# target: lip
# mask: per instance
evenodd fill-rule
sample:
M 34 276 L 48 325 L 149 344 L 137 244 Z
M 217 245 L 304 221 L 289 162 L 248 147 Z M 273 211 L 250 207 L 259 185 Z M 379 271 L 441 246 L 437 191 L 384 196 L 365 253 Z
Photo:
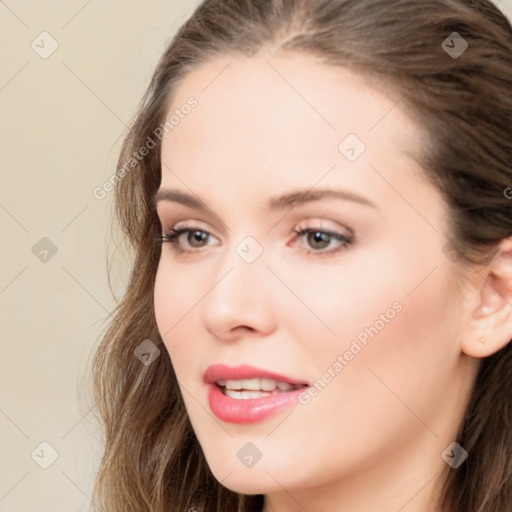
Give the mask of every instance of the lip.
M 308 381 L 302 381 L 270 371 L 260 369 L 250 365 L 241 365 L 233 368 L 223 364 L 215 364 L 208 367 L 204 374 L 204 382 L 207 384 L 214 384 L 218 380 L 238 380 L 256 378 L 266 378 L 273 379 L 277 381 L 289 383 L 293 385 L 309 385 Z
M 231 367 L 221 364 L 209 366 L 204 375 L 204 381 L 207 385 L 207 396 L 210 407 L 215 416 L 224 421 L 239 424 L 248 424 L 258 422 L 275 415 L 298 402 L 299 395 L 305 391 L 306 387 L 290 391 L 258 398 L 242 399 L 231 398 L 223 394 L 216 382 L 218 380 L 237 380 L 255 378 L 268 378 L 294 385 L 309 385 L 308 383 L 269 371 L 256 368 L 250 365 Z
M 230 423 L 245 424 L 256 423 L 277 414 L 286 408 L 298 402 L 298 397 L 306 388 L 302 388 L 288 392 L 280 393 L 259 398 L 241 399 L 235 399 L 224 395 L 218 386 L 214 383 L 207 386 L 208 401 L 211 409 L 217 418 Z

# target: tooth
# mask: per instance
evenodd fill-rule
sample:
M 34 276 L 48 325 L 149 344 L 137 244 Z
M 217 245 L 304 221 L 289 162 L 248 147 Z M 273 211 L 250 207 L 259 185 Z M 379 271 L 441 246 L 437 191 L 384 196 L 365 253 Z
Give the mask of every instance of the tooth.
M 225 392 L 226 396 L 237 399 L 239 399 L 260 398 L 262 395 L 262 393 L 255 391 L 241 391 L 231 390 L 226 388 Z
M 259 378 L 251 378 L 253 379 L 231 380 L 226 380 L 226 388 L 238 390 L 242 389 L 251 390 L 261 390 L 261 383 Z
M 254 378 L 250 379 L 245 379 L 241 380 L 243 389 L 250 390 L 254 390 L 256 391 L 261 389 L 261 385 L 260 378 Z
M 227 389 L 231 390 L 264 391 L 272 391 L 276 389 L 283 391 L 289 391 L 294 389 L 298 386 L 294 386 L 288 383 L 275 381 L 274 379 L 264 378 L 250 378 L 252 379 L 230 380 L 225 380 L 223 379 L 216 381 L 219 386 L 223 386 Z
M 227 380 L 225 384 L 226 388 L 229 389 L 238 390 L 242 389 L 242 381 L 238 380 Z
M 262 378 L 261 381 L 261 388 L 262 390 L 271 391 L 275 389 L 277 384 L 275 380 L 266 378 Z

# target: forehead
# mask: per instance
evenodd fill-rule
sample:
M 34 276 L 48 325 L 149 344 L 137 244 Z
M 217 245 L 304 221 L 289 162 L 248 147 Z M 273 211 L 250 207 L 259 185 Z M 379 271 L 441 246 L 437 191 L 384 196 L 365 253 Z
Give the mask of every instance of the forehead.
M 216 172 L 234 180 L 247 179 L 256 172 L 260 180 L 271 184 L 279 178 L 292 185 L 296 173 L 311 173 L 311 179 L 317 178 L 335 164 L 349 183 L 372 161 L 375 167 L 400 166 L 405 170 L 414 168 L 414 163 L 407 154 L 421 145 L 422 129 L 410 119 L 400 105 L 400 95 L 396 93 L 386 94 L 378 90 L 364 77 L 345 68 L 325 65 L 314 57 L 294 54 L 273 54 L 263 51 L 250 59 L 240 55 L 222 57 L 204 64 L 185 76 L 178 88 L 166 115 L 167 119 L 193 96 L 198 104 L 188 115 L 182 115 L 178 124 L 163 137 L 162 160 L 169 167 L 181 169 L 203 181 Z M 362 157 L 352 162 L 344 153 L 347 145 L 355 146 L 355 153 L 362 152 Z M 163 182 L 172 182 L 172 177 L 163 172 Z

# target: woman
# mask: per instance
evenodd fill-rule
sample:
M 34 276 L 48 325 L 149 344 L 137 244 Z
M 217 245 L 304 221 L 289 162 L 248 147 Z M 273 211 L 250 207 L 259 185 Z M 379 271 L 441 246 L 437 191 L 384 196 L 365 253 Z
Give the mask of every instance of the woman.
M 183 26 L 162 56 L 120 155 L 115 207 L 123 230 L 135 253 L 129 286 L 94 358 L 96 400 L 106 429 L 106 446 L 92 500 L 104 511 L 146 511 L 383 512 L 507 512 L 512 510 L 512 344 L 512 27 L 490 1 L 437 0 L 421 4 L 411 0 L 205 0 Z

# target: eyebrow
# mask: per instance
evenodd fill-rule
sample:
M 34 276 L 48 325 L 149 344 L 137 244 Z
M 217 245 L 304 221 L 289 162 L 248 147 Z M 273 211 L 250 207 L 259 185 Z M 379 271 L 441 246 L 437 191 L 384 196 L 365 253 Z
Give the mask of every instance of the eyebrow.
M 331 198 L 354 202 L 377 209 L 377 205 L 366 198 L 351 191 L 340 189 L 319 189 L 315 190 L 305 189 L 301 189 L 276 197 L 272 197 L 269 201 L 269 209 L 276 211 L 294 207 L 326 198 Z M 151 201 L 154 208 L 162 201 L 176 202 L 181 204 L 198 210 L 205 211 L 210 210 L 205 203 L 195 196 L 189 194 L 178 190 L 168 189 L 159 189 L 153 196 Z

